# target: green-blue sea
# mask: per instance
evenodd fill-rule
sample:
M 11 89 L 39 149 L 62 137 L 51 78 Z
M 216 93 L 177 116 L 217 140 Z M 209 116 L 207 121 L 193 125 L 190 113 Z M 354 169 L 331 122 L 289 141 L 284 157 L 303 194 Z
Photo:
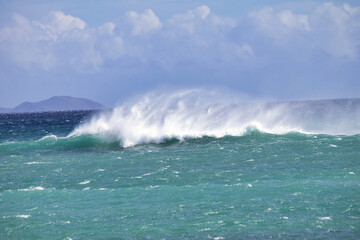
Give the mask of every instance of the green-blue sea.
M 170 134 L 163 133 L 159 138 L 159 131 L 168 131 L 166 119 L 161 120 L 162 128 L 149 126 L 144 123 L 156 122 L 151 114 L 146 121 L 139 121 L 139 107 L 128 111 L 116 109 L 105 114 L 90 111 L 8 114 L 0 114 L 0 239 L 218 239 L 360 239 L 360 134 L 335 135 L 291 131 L 280 133 L 259 130 L 259 127 L 248 128 L 240 134 L 229 134 L 226 130 L 222 136 L 207 124 L 203 129 L 185 127 L 194 126 L 195 122 L 188 124 L 189 115 L 176 121 L 186 124 Z M 127 126 L 132 123 L 140 133 L 121 128 L 118 124 Z M 120 113 L 127 122 L 114 122 Z M 214 130 L 207 134 L 201 131 L 206 128 Z M 177 117 L 182 108 L 177 105 Z M 222 121 L 215 121 L 214 125 L 219 126 Z M 169 115 L 172 111 L 168 109 L 167 116 L 174 121 Z M 131 136 L 126 141 L 125 135 Z M 195 118 L 196 123 L 202 119 Z

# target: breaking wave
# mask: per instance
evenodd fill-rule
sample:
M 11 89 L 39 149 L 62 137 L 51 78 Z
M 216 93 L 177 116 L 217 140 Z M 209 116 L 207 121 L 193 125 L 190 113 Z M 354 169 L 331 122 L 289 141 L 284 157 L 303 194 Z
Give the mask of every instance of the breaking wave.
M 119 141 L 125 147 L 151 142 L 159 143 L 167 139 L 174 139 L 196 138 L 206 136 L 217 138 L 227 136 L 240 136 L 252 129 L 256 129 L 262 132 L 277 134 L 283 134 L 291 132 L 297 132 L 309 134 L 314 133 L 319 133 L 335 135 L 351 135 L 360 133 L 360 99 L 285 102 L 275 102 L 253 101 L 232 94 L 198 89 L 191 89 L 164 93 L 152 92 L 127 102 L 115 108 L 111 111 L 101 113 L 95 116 L 89 121 L 77 127 L 68 137 L 87 135 L 97 135 L 111 141 Z

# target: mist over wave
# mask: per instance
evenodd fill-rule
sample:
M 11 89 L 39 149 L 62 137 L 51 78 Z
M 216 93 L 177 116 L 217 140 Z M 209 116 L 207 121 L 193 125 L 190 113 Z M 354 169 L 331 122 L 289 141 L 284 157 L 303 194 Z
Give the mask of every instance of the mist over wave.
M 350 135 L 360 133 L 360 99 L 284 102 L 270 102 L 249 100 L 229 93 L 196 89 L 168 92 L 152 92 L 116 107 L 112 111 L 101 113 L 95 116 L 88 122 L 77 127 L 68 137 L 90 134 L 99 136 L 112 141 L 120 141 L 124 147 L 132 146 L 138 144 L 152 142 L 158 143 L 166 139 L 176 138 L 180 140 L 187 138 L 195 138 L 205 136 L 217 137 L 230 136 L 240 136 L 250 129 L 256 129 L 263 132 L 278 134 L 282 134 L 290 132 L 313 133 L 319 133 L 337 135 Z

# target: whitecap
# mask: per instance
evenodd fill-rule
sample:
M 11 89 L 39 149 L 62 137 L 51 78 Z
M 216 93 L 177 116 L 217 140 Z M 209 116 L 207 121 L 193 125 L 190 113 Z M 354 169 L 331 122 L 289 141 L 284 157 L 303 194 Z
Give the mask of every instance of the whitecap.
M 206 136 L 221 137 L 229 135 L 240 136 L 244 134 L 250 129 L 258 129 L 259 131 L 278 134 L 293 132 L 311 133 L 313 131 L 305 129 L 312 127 L 312 124 L 303 125 L 304 121 L 293 116 L 299 104 L 287 104 L 283 103 L 269 104 L 265 102 L 253 101 L 238 96 L 197 89 L 191 89 L 164 93 L 152 92 L 132 101 L 126 102 L 112 111 L 101 113 L 89 121 L 78 126 L 68 137 L 89 134 L 95 134 L 111 140 L 119 140 L 124 147 L 129 147 L 137 144 L 153 142 L 158 143 L 167 139 L 176 138 L 181 140 Z
M 18 189 L 18 191 L 41 191 L 45 189 L 46 188 L 40 187 L 42 186 L 37 186 L 35 187 L 31 186 L 31 187 L 23 189 Z
M 141 176 L 148 176 L 153 174 L 155 173 L 149 172 L 151 173 L 146 173 Z
M 47 162 L 38 162 L 34 161 L 32 162 L 27 162 L 23 164 L 29 165 L 40 164 L 44 164 Z
M 131 177 L 131 179 L 142 179 L 144 177 L 140 176 L 134 176 L 136 177 Z
M 21 218 L 28 218 L 32 215 L 18 214 L 20 215 L 16 215 L 16 217 Z
M 210 231 L 212 229 L 210 228 L 205 228 L 200 230 L 201 232 L 206 231 Z
M 37 142 L 42 141 L 48 139 L 52 139 L 56 140 L 59 138 L 55 135 L 51 134 L 52 135 L 47 135 L 43 137 L 38 140 L 37 141 Z
M 216 215 L 220 212 L 214 211 L 209 211 L 211 212 L 207 212 L 203 215 L 207 215 L 205 216 L 210 215 Z
M 33 211 L 38 209 L 38 207 L 33 207 L 35 208 L 27 209 L 29 211 Z
M 215 237 L 212 239 L 217 240 L 221 240 L 226 238 L 220 236 L 219 237 Z
M 91 180 L 83 180 L 85 181 L 79 183 L 77 184 L 83 185 L 87 184 L 91 182 Z
M 29 165 L 38 164 L 41 162 L 27 162 L 23 164 Z
M 326 117 L 314 124 L 314 120 L 320 119 L 312 101 L 284 102 L 274 102 L 254 101 L 240 95 L 200 89 L 183 90 L 160 92 L 151 92 L 126 102 L 111 111 L 101 113 L 90 120 L 83 123 L 67 136 L 69 137 L 90 134 L 94 134 L 109 140 L 120 141 L 123 147 L 128 147 L 144 143 L 160 143 L 167 139 L 175 138 L 181 141 L 187 138 L 197 138 L 205 136 L 215 137 L 234 136 L 242 136 L 250 130 L 256 129 L 262 132 L 277 134 L 283 134 L 293 132 L 298 132 L 308 134 L 322 134 L 347 135 L 356 134 L 354 124 L 348 120 L 353 112 L 353 108 L 345 108 L 339 109 L 331 104 L 331 101 L 323 101 L 318 103 L 324 104 L 324 113 Z
M 14 141 L 5 141 L 7 142 L 0 143 L 0 147 L 2 145 L 7 145 L 17 143 Z

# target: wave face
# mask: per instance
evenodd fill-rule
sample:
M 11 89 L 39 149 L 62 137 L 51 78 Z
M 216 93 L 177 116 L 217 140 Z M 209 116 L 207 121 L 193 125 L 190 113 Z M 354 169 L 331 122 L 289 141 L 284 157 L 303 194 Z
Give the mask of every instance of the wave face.
M 153 92 L 118 106 L 110 112 L 105 112 L 95 116 L 88 122 L 78 126 L 68 137 L 90 134 L 98 135 L 110 141 L 119 140 L 124 147 L 132 146 L 137 144 L 153 142 L 157 143 L 174 138 L 181 140 L 185 138 L 196 138 L 204 136 L 216 137 L 231 136 L 240 136 L 250 129 L 256 129 L 260 131 L 275 134 L 281 134 L 293 132 L 339 135 L 351 135 L 360 133 L 360 103 L 358 99 L 287 102 L 271 102 L 253 101 L 227 93 L 192 89 L 164 93 Z

